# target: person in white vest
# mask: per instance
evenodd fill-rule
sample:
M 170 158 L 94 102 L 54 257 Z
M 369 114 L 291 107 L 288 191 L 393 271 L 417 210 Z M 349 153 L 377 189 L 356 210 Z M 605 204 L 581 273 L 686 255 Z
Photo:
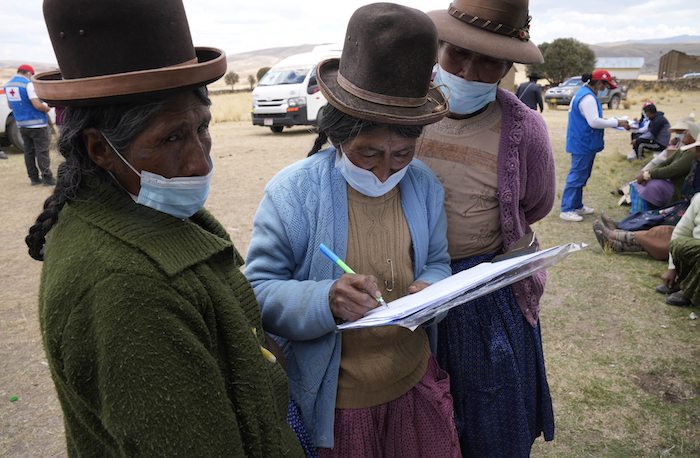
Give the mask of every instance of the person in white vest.
M 32 185 L 44 184 L 51 186 L 55 185 L 56 181 L 51 171 L 49 152 L 50 140 L 49 119 L 47 114 L 51 108 L 37 97 L 33 84 L 30 79 L 34 74 L 34 69 L 29 65 L 23 64 L 18 67 L 17 74 L 5 84 L 5 91 L 8 104 L 13 113 L 21 134 L 24 144 L 24 151 L 25 163 L 30 181 Z

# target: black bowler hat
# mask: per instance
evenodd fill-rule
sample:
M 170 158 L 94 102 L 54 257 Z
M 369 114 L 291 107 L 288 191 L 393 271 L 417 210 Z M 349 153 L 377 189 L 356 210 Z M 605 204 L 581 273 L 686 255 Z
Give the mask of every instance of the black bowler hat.
M 40 98 L 54 105 L 91 105 L 137 101 L 149 96 L 205 85 L 219 79 L 226 71 L 225 52 L 215 48 L 193 47 L 189 27 L 182 0 L 45 0 L 43 6 L 45 20 L 60 70 L 35 75 L 33 79 L 36 92 Z
M 317 73 L 320 89 L 330 104 L 345 113 L 357 118 L 382 123 L 402 125 L 425 125 L 438 121 L 447 114 L 447 104 L 443 95 L 431 82 L 432 69 L 436 61 L 438 40 L 436 29 L 429 17 L 419 10 L 391 3 L 375 3 L 358 8 L 349 20 L 342 52 L 340 59 L 328 59 L 319 64 Z

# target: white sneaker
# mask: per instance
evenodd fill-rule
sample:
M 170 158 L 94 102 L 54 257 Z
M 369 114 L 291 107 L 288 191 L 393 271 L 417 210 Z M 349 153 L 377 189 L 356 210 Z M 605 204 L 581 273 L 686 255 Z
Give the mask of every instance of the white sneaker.
M 589 215 L 594 213 L 594 209 L 586 206 L 585 205 L 580 208 L 575 210 L 575 213 L 581 216 L 585 215 Z
M 569 211 L 571 212 L 561 212 L 560 214 L 560 218 L 566 221 L 579 222 L 583 220 L 583 217 L 578 214 L 574 211 Z
M 636 159 L 637 159 L 636 151 L 632 150 L 627 154 L 626 159 L 631 162 Z

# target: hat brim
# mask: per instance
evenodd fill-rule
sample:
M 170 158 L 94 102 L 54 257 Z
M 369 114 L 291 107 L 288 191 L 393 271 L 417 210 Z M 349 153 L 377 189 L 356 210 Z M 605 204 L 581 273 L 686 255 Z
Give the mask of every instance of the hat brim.
M 424 104 L 418 107 L 402 107 L 375 103 L 360 98 L 348 92 L 337 83 L 337 78 L 340 60 L 337 58 L 322 61 L 317 67 L 317 77 L 320 89 L 330 104 L 344 113 L 357 118 L 374 122 L 398 125 L 427 125 L 438 121 L 444 117 L 448 112 L 446 99 L 437 87 L 431 85 Z
M 64 106 L 85 106 L 112 103 L 126 103 L 137 99 L 147 94 L 154 96 L 205 85 L 217 80 L 225 74 L 227 66 L 225 53 L 218 48 L 195 47 L 197 62 L 155 69 L 92 77 L 71 79 L 63 79 L 60 71 L 43 72 L 32 77 L 37 96 L 51 105 Z
M 427 13 L 436 26 L 439 39 L 468 50 L 498 59 L 525 64 L 539 64 L 545 62 L 538 47 L 530 41 L 525 41 L 491 32 L 467 24 L 452 16 L 445 10 L 436 10 Z

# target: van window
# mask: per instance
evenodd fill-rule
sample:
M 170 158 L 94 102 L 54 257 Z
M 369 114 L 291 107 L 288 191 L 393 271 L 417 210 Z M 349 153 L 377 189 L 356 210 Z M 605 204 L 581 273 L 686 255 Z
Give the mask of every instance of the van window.
M 313 94 L 319 91 L 318 81 L 317 80 L 316 74 L 316 70 L 314 67 L 314 69 L 310 75 L 308 84 L 307 89 L 307 94 Z
M 303 83 L 307 75 L 311 69 L 311 67 L 291 67 L 287 68 L 272 68 L 265 74 L 258 84 L 260 86 L 266 86 L 288 84 L 298 84 Z

